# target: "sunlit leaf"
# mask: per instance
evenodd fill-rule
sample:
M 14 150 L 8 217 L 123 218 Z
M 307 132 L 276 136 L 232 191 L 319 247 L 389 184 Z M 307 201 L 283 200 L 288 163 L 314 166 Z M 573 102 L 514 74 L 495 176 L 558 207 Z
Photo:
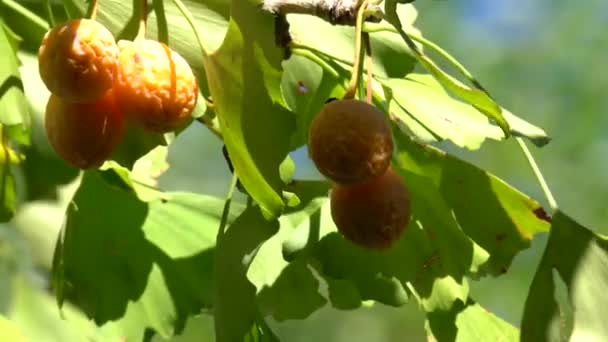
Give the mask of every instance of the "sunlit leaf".
M 547 246 L 529 291 L 522 322 L 522 341 L 555 341 L 560 340 L 583 341 L 600 341 L 608 339 L 608 328 L 604 321 L 608 311 L 608 302 L 605 296 L 605 289 L 608 283 L 608 240 L 587 229 L 559 210 L 553 217 L 553 223 Z M 558 289 L 561 283 L 565 285 L 567 296 L 564 303 L 558 296 Z
M 265 13 L 256 5 L 243 0 L 235 2 L 227 35 L 221 47 L 206 60 L 207 79 L 220 122 L 225 143 L 239 179 L 247 191 L 259 204 L 267 217 L 278 217 L 284 206 L 280 193 L 282 183 L 279 174 L 279 166 L 288 153 L 290 135 L 295 125 L 293 114 L 284 107 L 280 88 L 281 76 L 281 64 L 283 51 L 275 45 L 273 36 L 274 22 L 272 15 Z
M 19 70 L 19 64 L 16 53 L 9 37 L 4 29 L 0 29 L 0 61 L 0 124 L 2 127 L 4 137 L 21 144 L 27 145 L 30 141 L 30 115 Z M 0 25 L 4 22 L 0 18 Z
M 458 80 L 441 69 L 434 61 L 424 54 L 414 52 L 413 55 L 425 68 L 429 72 L 447 89 L 451 92 L 476 108 L 482 113 L 496 122 L 501 128 L 507 138 L 510 134 L 510 130 L 509 125 L 503 116 L 500 106 L 486 93 L 479 89 L 469 87 L 462 83 Z M 386 19 L 397 29 L 405 41 L 407 38 L 402 23 L 397 13 L 398 1 L 394 0 L 387 0 L 385 4 Z
M 168 198 L 156 199 L 147 203 L 140 201 L 134 193 L 111 185 L 100 177 L 99 172 L 87 172 L 68 209 L 63 236 L 57 247 L 53 268 L 56 292 L 60 303 L 69 300 L 78 304 L 98 325 L 115 319 L 128 340 L 141 340 L 145 329 L 150 328 L 166 338 L 182 330 L 188 316 L 212 305 L 214 257 L 215 240 L 224 201 L 207 196 L 183 193 L 168 193 Z M 243 210 L 241 206 L 233 204 L 229 223 Z
M 448 139 L 458 146 L 473 149 L 478 149 L 486 138 L 500 140 L 504 136 L 499 127 L 489 123 L 487 118 L 469 105 L 453 99 L 441 89 L 434 86 L 436 82 L 431 75 L 411 74 L 404 79 L 395 79 L 379 80 L 383 85 L 392 89 L 395 104 L 391 108 L 399 121 L 403 125 L 416 137 L 425 142 L 438 141 Z
M 333 25 L 317 17 L 309 15 L 291 14 L 287 16 L 290 25 L 290 32 L 295 43 L 320 52 L 321 54 L 352 66 L 354 56 L 355 30 L 353 26 L 347 26 Z M 373 72 L 381 76 L 398 77 L 403 77 L 413 69 L 415 61 L 408 48 L 399 37 L 387 32 L 379 32 L 370 35 L 373 54 Z M 411 5 L 400 6 L 398 11 L 399 16 L 405 25 L 412 25 L 417 15 L 416 9 Z
M 519 332 L 517 328 L 485 309 L 481 306 L 470 299 L 464 301 L 460 301 L 450 310 L 442 312 L 434 312 L 427 315 L 426 329 L 429 336 L 429 341 L 454 341 L 458 342 L 479 341 L 497 341 L 512 342 L 519 341 Z
M 278 231 L 279 225 L 277 220 L 270 221 L 264 218 L 259 207 L 250 207 L 234 220 L 225 233 L 219 237 L 215 256 L 216 260 L 215 269 L 216 284 L 215 288 L 214 311 L 216 338 L 218 342 L 243 340 L 256 321 L 257 314 L 256 299 L 256 287 L 246 278 L 246 272 L 260 245 Z

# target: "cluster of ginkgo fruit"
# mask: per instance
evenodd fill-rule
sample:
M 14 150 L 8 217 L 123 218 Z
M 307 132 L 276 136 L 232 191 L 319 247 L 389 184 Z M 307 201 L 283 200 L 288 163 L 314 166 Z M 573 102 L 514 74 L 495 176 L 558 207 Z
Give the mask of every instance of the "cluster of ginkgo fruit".
M 319 171 L 333 182 L 330 199 L 332 219 L 343 236 L 355 244 L 368 249 L 385 249 L 391 246 L 402 234 L 410 220 L 410 198 L 408 190 L 401 178 L 390 165 L 394 146 L 391 131 L 384 114 L 374 106 L 366 102 L 353 99 L 328 101 L 316 116 L 310 126 L 308 146 L 310 156 Z
M 111 32 L 99 22 L 91 19 L 73 19 L 54 27 L 45 34 L 38 53 L 39 69 L 41 78 L 51 93 L 46 109 L 45 126 L 48 138 L 53 148 L 67 163 L 82 169 L 96 168 L 111 157 L 112 153 L 122 140 L 128 124 L 133 123 L 151 132 L 162 133 L 173 131 L 186 123 L 197 102 L 198 88 L 196 79 L 190 67 L 183 57 L 161 42 L 138 37 L 134 41 L 122 40 L 116 42 Z

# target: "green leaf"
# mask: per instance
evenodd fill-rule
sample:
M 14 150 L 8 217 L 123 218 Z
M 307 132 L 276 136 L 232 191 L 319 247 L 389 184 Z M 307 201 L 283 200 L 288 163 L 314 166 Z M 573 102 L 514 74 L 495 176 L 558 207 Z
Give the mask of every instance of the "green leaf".
M 498 127 L 489 123 L 488 119 L 472 107 L 462 102 L 454 100 L 440 87 L 432 76 L 420 74 L 410 74 L 404 79 L 394 79 L 379 80 L 384 87 L 390 87 L 393 93 L 395 106 L 391 106 L 391 112 L 396 115 L 401 128 L 411 132 L 417 138 L 426 143 L 448 139 L 458 146 L 473 149 L 478 149 L 486 138 L 501 140 L 504 136 Z
M 290 14 L 286 16 L 290 26 L 290 31 L 294 42 L 301 46 L 317 51 L 326 56 L 349 65 L 353 65 L 354 53 L 355 31 L 353 26 L 347 26 L 333 25 L 322 19 L 310 15 Z M 398 37 L 388 32 L 379 32 L 370 35 L 373 54 L 373 73 L 379 75 L 393 77 L 402 77 L 413 70 L 415 62 L 408 47 Z M 413 5 L 406 5 L 399 8 L 399 15 L 406 25 L 410 25 L 415 21 L 417 12 Z
M 449 215 L 454 217 L 463 232 L 482 248 L 489 253 L 490 257 L 485 266 L 491 275 L 498 275 L 507 271 L 514 256 L 520 251 L 529 247 L 532 236 L 537 233 L 547 231 L 549 227 L 544 211 L 538 203 L 490 173 L 432 147 L 415 143 L 398 131 L 394 130 L 395 142 L 398 151 L 395 166 L 402 175 L 406 184 L 414 189 L 416 180 L 407 180 L 413 174 L 428 178 L 432 184 L 427 190 L 435 189 L 439 191 L 450 211 Z M 442 234 L 436 237 L 441 238 Z
M 260 245 L 276 233 L 280 227 L 277 220 L 270 221 L 265 219 L 259 207 L 252 206 L 243 212 L 228 228 L 226 232 L 219 237 L 216 252 L 215 276 L 216 278 L 214 312 L 216 337 L 218 342 L 242 340 L 254 324 L 257 316 L 256 297 L 256 287 L 247 279 L 246 272 Z
M 522 119 L 516 116 L 505 108 L 502 108 L 502 112 L 505 119 L 509 124 L 513 135 L 529 139 L 532 143 L 539 147 L 541 147 L 549 143 L 551 139 L 544 130 L 538 127 L 533 125 Z
M 503 116 L 500 106 L 485 92 L 479 89 L 468 87 L 455 78 L 445 72 L 431 59 L 422 53 L 420 49 L 415 49 L 412 54 L 422 65 L 429 72 L 446 88 L 459 97 L 476 108 L 482 113 L 495 121 L 502 130 L 506 137 L 510 137 L 510 130 L 509 125 Z M 387 0 L 385 3 L 385 13 L 387 21 L 391 23 L 398 31 L 404 41 L 411 41 L 403 29 L 403 25 L 397 13 L 397 0 Z
M 517 328 L 488 311 L 470 299 L 463 301 L 458 301 L 450 311 L 434 312 L 427 315 L 426 329 L 429 336 L 429 341 L 453 341 L 457 342 L 474 341 L 512 341 L 514 342 L 519 340 L 519 332 Z
M 0 61 L 0 124 L 2 128 L 4 136 L 11 140 L 21 144 L 28 145 L 30 141 L 30 115 L 19 70 L 19 64 L 16 53 L 9 37 L 4 29 L 0 29 Z M 0 25 L 3 24 L 2 18 L 0 18 Z
M 69 300 L 77 304 L 99 325 L 114 320 L 128 340 L 141 340 L 146 328 L 153 329 L 165 338 L 181 331 L 188 316 L 212 305 L 215 238 L 219 224 L 224 201 L 207 196 L 182 193 L 167 193 L 167 198 L 153 200 L 147 203 L 140 201 L 133 192 L 109 185 L 97 171 L 86 172 L 68 210 L 66 222 L 62 237 L 58 243 L 53 268 L 55 287 L 59 303 Z M 242 206 L 234 205 L 229 219 L 230 223 L 242 210 Z
M 290 134 L 294 127 L 294 116 L 284 107 L 280 88 L 282 51 L 274 44 L 274 20 L 271 14 L 262 11 L 256 4 L 241 0 L 235 0 L 231 19 L 226 37 L 221 47 L 206 59 L 205 66 L 208 82 L 221 126 L 225 143 L 238 177 L 247 191 L 260 205 L 265 216 L 270 218 L 279 216 L 284 206 L 281 194 L 282 182 L 279 175 L 279 166 L 288 153 Z
M 599 341 L 608 339 L 608 328 L 605 323 L 605 318 L 608 313 L 608 302 L 605 298 L 605 289 L 608 284 L 608 239 L 601 237 L 579 224 L 559 210 L 553 217 L 553 223 L 547 246 L 529 291 L 525 306 L 521 329 L 522 341 L 561 341 L 570 340 L 575 341 L 590 340 Z M 557 289 L 560 284 L 565 284 L 567 296 L 566 301 L 560 300 Z
M 253 260 L 247 274 L 248 279 L 256 286 L 260 312 L 264 315 L 272 315 L 276 320 L 303 319 L 324 305 L 326 301 L 319 293 L 318 289 L 319 285 L 317 278 L 313 275 L 306 259 L 297 259 L 288 264 L 283 257 L 283 247 L 297 226 L 309 224 L 325 201 L 323 197 L 327 192 L 327 185 L 321 182 L 305 181 L 296 180 L 288 189 L 301 199 L 300 204 L 293 208 L 288 208 L 285 215 L 280 218 L 280 230 L 262 245 Z
M 296 260 L 300 257 L 306 258 L 322 277 L 327 277 L 331 299 L 336 298 L 336 306 L 356 307 L 355 301 L 372 299 L 389 305 L 400 306 L 407 301 L 406 289 L 413 293 L 427 312 L 450 311 L 456 301 L 466 302 L 468 295 L 467 275 L 499 275 L 506 272 L 515 255 L 529 246 L 532 236 L 538 232 L 547 231 L 549 226 L 540 205 L 492 175 L 474 166 L 433 148 L 415 143 L 395 130 L 396 155 L 393 166 L 409 188 L 412 206 L 411 222 L 404 234 L 390 249 L 383 251 L 365 250 L 350 243 L 337 233 L 330 214 L 329 202 L 321 190 L 316 193 L 323 205 L 316 217 L 311 214 L 309 221 L 299 225 L 283 245 L 287 260 Z M 347 299 L 332 293 L 332 284 L 337 280 L 349 281 L 355 285 Z M 345 286 L 333 286 L 336 291 Z
M 296 115 L 296 129 L 293 133 L 291 138 L 290 149 L 293 150 L 305 144 L 308 139 L 308 131 L 310 124 L 314 117 L 321 109 L 327 100 L 331 98 L 341 98 L 344 94 L 345 90 L 344 83 L 345 79 L 340 79 L 323 69 L 318 65 L 307 58 L 297 55 L 292 55 L 288 60 L 283 62 L 284 71 L 282 81 L 282 90 L 286 101 L 290 108 Z

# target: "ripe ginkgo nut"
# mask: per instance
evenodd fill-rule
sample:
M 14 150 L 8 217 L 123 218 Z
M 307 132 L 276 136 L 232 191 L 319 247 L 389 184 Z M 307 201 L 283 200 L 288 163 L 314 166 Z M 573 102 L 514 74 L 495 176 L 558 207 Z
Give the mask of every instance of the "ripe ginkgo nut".
M 118 57 L 118 48 L 111 32 L 97 21 L 86 19 L 73 19 L 55 27 L 45 34 L 38 52 L 39 72 L 42 80 L 50 92 L 60 97 L 65 101 L 83 103 L 94 101 L 104 95 L 106 91 L 112 87 L 117 69 Z
M 116 147 L 121 141 L 124 134 L 125 126 L 124 117 L 116 105 L 112 89 L 97 100 L 89 103 L 74 103 L 66 101 L 55 95 L 51 95 L 47 104 L 45 116 L 45 128 L 49 142 L 59 156 L 72 166 L 84 169 L 96 168 L 109 158 Z
M 332 101 L 325 104 L 321 110 L 312 121 L 309 131 L 308 147 L 310 156 L 319 171 L 325 176 L 335 182 L 343 184 L 351 184 L 360 182 L 383 174 L 390 164 L 391 157 L 394 147 L 390 128 L 383 113 L 372 105 L 362 101 L 350 99 Z
M 339 232 L 347 239 L 359 246 L 369 249 L 385 249 L 391 247 L 399 238 L 406 228 L 410 219 L 410 197 L 407 187 L 401 178 L 390 166 L 384 174 L 362 183 L 345 185 L 334 184 L 331 193 L 331 216 Z
M 138 39 L 134 41 L 122 40 L 118 42 L 120 53 L 117 77 L 114 87 L 118 103 L 120 107 L 128 117 L 148 130 L 159 133 L 163 133 L 175 130 L 186 123 L 196 104 L 198 95 L 198 87 L 196 79 L 189 65 L 183 57 L 163 43 L 154 40 Z

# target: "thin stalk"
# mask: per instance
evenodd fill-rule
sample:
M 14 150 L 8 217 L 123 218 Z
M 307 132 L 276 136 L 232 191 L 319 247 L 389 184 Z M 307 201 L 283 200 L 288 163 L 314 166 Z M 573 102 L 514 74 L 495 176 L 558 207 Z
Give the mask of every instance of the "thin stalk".
M 139 3 L 140 4 L 139 9 L 140 13 L 139 14 L 139 26 L 138 31 L 136 37 L 136 39 L 145 39 L 145 37 L 147 26 L 147 17 L 148 11 L 147 0 L 140 0 Z
M 167 45 L 169 44 L 168 26 L 164 6 L 164 0 L 153 0 L 153 5 L 157 20 L 158 38 L 159 41 Z
M 202 40 L 200 32 L 195 24 L 194 19 L 192 15 L 185 5 L 183 4 L 181 0 L 172 0 L 173 2 L 191 27 L 194 33 L 202 53 L 203 58 L 206 58 L 207 53 L 204 47 L 204 44 Z
M 217 137 L 221 140 L 223 140 L 223 137 L 220 128 L 216 125 L 211 117 L 207 115 L 202 115 L 204 116 L 197 117 L 195 120 L 204 125 Z
M 96 0 L 91 0 L 91 3 L 89 7 L 85 16 L 87 18 L 91 19 L 95 19 L 97 14 L 98 5 L 98 1 Z
M 373 78 L 373 62 L 371 44 L 369 33 L 363 33 L 363 37 L 365 48 L 366 58 L 365 56 L 366 78 L 366 101 L 371 104 L 372 102 L 372 98 L 373 92 L 372 88 Z
M 536 177 L 538 182 L 542 189 L 552 211 L 554 212 L 558 210 L 558 206 L 551 192 L 547 183 L 531 153 L 527 146 L 522 138 L 518 137 L 515 138 L 519 145 L 528 163 L 532 169 Z
M 52 8 L 50 0 L 44 0 L 44 3 L 47 14 L 47 16 L 49 20 L 49 24 L 50 28 L 52 28 L 56 26 L 56 22 Z
M 362 36 L 363 20 L 365 9 L 368 3 L 368 0 L 363 0 L 360 5 L 357 14 L 355 29 L 355 52 L 351 78 L 345 94 L 343 99 L 351 99 L 355 97 L 357 86 L 359 82 L 361 65 L 362 45 Z
M 306 58 L 320 66 L 323 70 L 327 72 L 335 78 L 339 78 L 339 75 L 337 71 L 323 59 L 315 54 L 314 52 L 308 49 L 300 48 L 292 48 L 290 51 L 294 54 Z
M 44 31 L 48 30 L 49 24 L 43 19 L 25 7 L 13 0 L 2 0 L 1 2 L 9 8 L 15 12 L 26 18 L 29 22 L 40 28 Z

